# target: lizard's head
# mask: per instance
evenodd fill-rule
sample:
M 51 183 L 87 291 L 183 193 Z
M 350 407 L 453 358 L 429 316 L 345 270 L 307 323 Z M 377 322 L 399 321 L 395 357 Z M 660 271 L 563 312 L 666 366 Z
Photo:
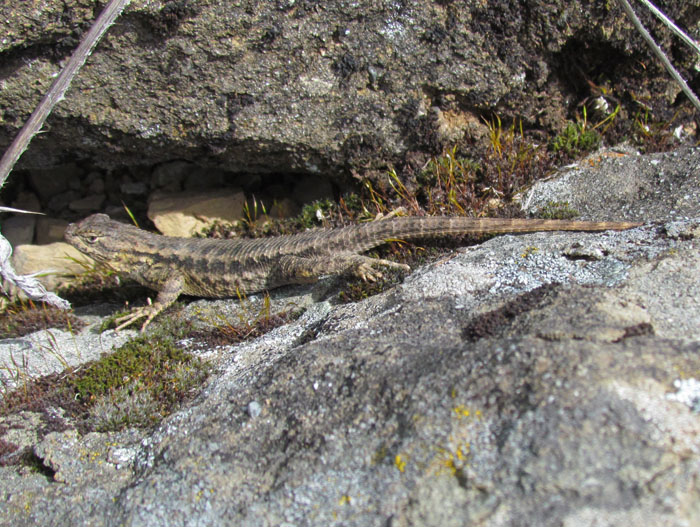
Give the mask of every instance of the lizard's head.
M 76 223 L 70 224 L 66 229 L 64 236 L 65 240 L 80 251 L 93 259 L 110 267 L 119 272 L 124 270 L 122 266 L 128 265 L 127 256 L 125 249 L 132 248 L 137 244 L 140 236 L 144 233 L 136 227 L 112 220 L 106 214 L 94 214 Z

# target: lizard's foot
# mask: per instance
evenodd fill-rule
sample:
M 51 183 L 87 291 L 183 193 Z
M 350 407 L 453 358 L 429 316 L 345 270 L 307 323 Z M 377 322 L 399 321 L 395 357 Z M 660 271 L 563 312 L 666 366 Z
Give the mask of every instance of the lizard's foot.
M 143 333 L 152 320 L 163 310 L 165 306 L 158 302 L 151 304 L 149 298 L 149 304 L 141 307 L 135 308 L 128 314 L 115 319 L 115 323 L 119 325 L 115 329 L 117 332 L 125 328 L 139 320 L 145 317 L 146 319 L 143 323 L 140 330 Z
M 389 260 L 364 257 L 362 257 L 362 260 L 353 271 L 353 273 L 364 281 L 373 282 L 384 277 L 380 270 L 374 268 L 374 266 L 381 266 L 406 271 L 410 271 L 410 267 L 407 265 L 394 262 Z

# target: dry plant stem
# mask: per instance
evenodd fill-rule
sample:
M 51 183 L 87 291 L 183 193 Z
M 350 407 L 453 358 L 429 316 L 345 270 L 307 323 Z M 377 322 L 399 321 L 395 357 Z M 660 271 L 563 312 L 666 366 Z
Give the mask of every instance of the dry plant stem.
M 110 27 L 130 0 L 112 0 L 98 17 L 65 66 L 53 83 L 0 161 L 0 189 L 10 172 L 21 155 L 25 151 L 34 135 L 38 132 L 55 105 L 62 99 L 72 80 L 84 63 L 105 31 Z
M 646 7 L 682 40 L 689 46 L 692 47 L 700 56 L 700 46 L 661 11 L 651 2 L 647 0 L 640 0 Z
M 671 63 L 661 48 L 656 43 L 653 38 L 643 25 L 635 13 L 630 4 L 627 0 L 619 0 L 619 2 L 637 30 L 638 30 L 659 60 L 660 60 L 669 73 L 679 85 L 683 91 L 697 109 L 700 110 L 700 101 Z
M 93 24 L 88 32 L 27 121 L 0 161 L 0 187 L 1 189 L 10 172 L 23 152 L 25 151 L 34 135 L 40 130 L 56 103 L 62 99 L 72 80 L 84 63 L 105 31 L 110 27 L 130 0 L 111 0 Z M 0 276 L 19 287 L 30 299 L 47 302 L 63 309 L 70 309 L 70 304 L 53 293 L 47 291 L 34 275 L 17 275 L 10 262 L 12 248 L 5 238 L 0 235 Z

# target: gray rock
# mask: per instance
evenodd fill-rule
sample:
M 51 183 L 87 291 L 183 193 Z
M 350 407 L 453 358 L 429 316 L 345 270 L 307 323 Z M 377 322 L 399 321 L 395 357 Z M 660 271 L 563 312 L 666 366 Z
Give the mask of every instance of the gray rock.
M 164 163 L 176 159 L 206 159 L 205 164 L 234 172 L 325 174 L 336 177 L 380 169 L 405 159 L 409 152 L 428 154 L 463 138 L 465 130 L 475 137 L 485 134 L 484 116 L 521 116 L 525 126 L 558 130 L 579 100 L 589 71 L 598 71 L 606 61 L 617 65 L 614 77 L 627 84 L 610 88 L 620 94 L 644 82 L 653 115 L 670 115 L 679 90 L 653 58 L 615 2 L 600 10 L 584 0 L 533 0 L 494 5 L 483 2 L 417 2 L 328 0 L 321 2 L 243 0 L 235 3 L 217 1 L 200 3 L 132 2 L 119 21 L 119 31 L 109 31 L 54 112 L 50 131 L 42 136 L 41 147 L 28 150 L 20 162 L 32 167 L 58 163 L 67 151 L 82 159 L 94 159 L 104 166 Z M 15 54 L 4 75 L 0 106 L 8 110 L 0 128 L 0 146 L 8 145 L 60 67 L 51 51 L 55 45 L 72 48 L 75 27 L 88 27 L 95 13 L 76 0 L 44 0 L 40 13 L 28 15 L 23 7 L 7 2 L 0 9 L 0 48 Z M 667 15 L 693 29 L 699 0 L 664 4 Z M 691 65 L 692 51 L 679 46 L 673 61 Z M 671 33 L 657 35 L 665 49 L 672 47 Z
M 207 189 L 220 188 L 224 183 L 226 179 L 226 172 L 220 170 L 204 167 L 200 167 L 189 173 L 183 185 L 185 190 Z
M 243 216 L 245 196 L 239 189 L 225 188 L 220 190 L 193 192 L 193 191 L 169 194 L 163 193 L 157 193 L 151 196 L 148 208 L 148 216 L 160 232 L 169 236 L 188 237 L 217 221 L 230 222 L 239 221 Z
M 329 181 L 325 180 L 318 176 L 308 176 L 300 179 L 294 187 L 292 194 L 295 199 L 300 203 L 309 203 L 313 201 L 324 199 L 333 199 L 333 188 Z
M 104 180 L 101 176 L 97 175 L 97 176 L 89 180 L 89 187 L 88 189 L 90 193 L 97 194 L 101 194 L 105 192 L 105 184 Z
M 73 190 L 69 190 L 61 193 L 56 194 L 49 198 L 47 206 L 50 211 L 57 213 L 63 213 L 68 207 L 70 203 L 81 198 L 82 194 Z
M 26 244 L 31 244 L 34 239 L 35 228 L 37 223 L 37 216 L 29 214 L 22 214 L 8 218 L 2 222 L 1 228 L 2 234 L 10 243 L 14 247 Z
M 67 164 L 44 169 L 40 168 L 34 168 L 29 171 L 29 181 L 33 189 L 43 202 L 47 202 L 51 203 L 52 199 L 70 189 L 74 191 L 80 188 L 81 169 L 76 164 Z
M 41 205 L 39 199 L 34 192 L 20 192 L 16 199 L 12 202 L 11 206 L 18 209 L 28 211 L 37 212 L 41 212 Z
M 262 406 L 256 401 L 252 401 L 248 404 L 247 409 L 248 414 L 251 418 L 255 418 L 259 416 L 262 412 Z
M 592 217 L 651 217 L 661 222 L 622 232 L 590 233 L 545 233 L 495 237 L 481 245 L 465 248 L 412 272 L 401 285 L 352 305 L 335 303 L 336 282 L 273 291 L 273 307 L 290 300 L 308 308 L 298 319 L 253 341 L 203 354 L 216 362 L 217 370 L 198 397 L 152 431 L 78 435 L 69 430 L 48 434 L 14 436 L 18 444 L 30 445 L 53 477 L 0 466 L 1 526 L 76 524 L 150 526 L 237 524 L 242 526 L 295 525 L 501 526 L 660 525 L 678 527 L 700 524 L 700 412 L 700 302 L 700 205 L 682 201 L 700 174 L 696 148 L 672 154 L 623 158 L 622 164 L 582 171 L 565 186 L 553 179 L 534 193 L 551 201 L 569 200 Z M 657 170 L 687 172 L 660 192 L 636 193 Z M 203 316 L 237 317 L 225 311 L 238 301 L 199 301 L 185 310 Z M 589 205 L 575 200 L 606 180 L 605 170 L 626 174 Z M 254 314 L 263 301 L 256 295 L 245 308 Z
M 135 182 L 128 182 L 120 184 L 120 190 L 123 194 L 135 196 L 144 196 L 148 194 L 148 185 L 144 182 L 139 181 Z
M 613 149 L 602 150 L 588 157 L 553 181 L 535 183 L 523 199 L 524 209 L 534 212 L 552 202 L 566 202 L 583 217 L 588 218 L 602 210 L 609 211 L 610 217 L 633 219 L 640 221 L 663 221 L 693 217 L 697 215 L 697 207 L 700 202 L 700 175 L 695 169 L 696 163 L 700 161 L 700 152 L 696 147 L 642 157 L 634 151 L 617 152 Z
M 160 189 L 167 186 L 174 185 L 181 187 L 186 178 L 197 169 L 196 165 L 192 163 L 184 161 L 171 161 L 157 166 L 153 171 L 151 179 L 151 186 L 156 189 Z
M 106 198 L 104 194 L 94 194 L 77 200 L 71 201 L 68 206 L 70 210 L 80 213 L 85 214 L 98 211 L 100 210 L 104 203 Z
M 102 354 L 111 352 L 112 348 L 121 345 L 134 335 L 133 331 L 116 333 L 112 330 L 101 333 L 95 330 L 99 327 L 99 321 L 93 320 L 89 327 L 78 335 L 73 332 L 54 329 L 39 331 L 21 338 L 0 340 L 0 382 L 7 390 L 21 385 L 25 380 L 63 371 L 68 367 L 76 367 L 86 362 L 99 359 Z
M 36 241 L 37 245 L 44 245 L 63 241 L 64 232 L 68 224 L 68 222 L 64 220 L 47 216 L 40 216 L 37 218 L 36 237 Z

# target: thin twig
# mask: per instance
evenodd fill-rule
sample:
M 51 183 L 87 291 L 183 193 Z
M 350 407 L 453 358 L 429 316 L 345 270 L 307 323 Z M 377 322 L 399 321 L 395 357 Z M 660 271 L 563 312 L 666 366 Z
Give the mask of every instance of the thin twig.
M 111 0 L 95 21 L 88 32 L 27 121 L 0 161 L 0 189 L 2 187 L 12 169 L 21 155 L 25 151 L 34 135 L 40 130 L 56 103 L 62 100 L 72 80 L 84 63 L 105 31 L 110 27 L 130 0 Z M 34 275 L 17 275 L 10 262 L 12 248 L 5 238 L 0 235 L 0 277 L 17 286 L 31 299 L 47 302 L 63 309 L 68 309 L 70 304 L 53 293 L 47 291 Z
M 668 27 L 681 39 L 688 45 L 694 49 L 700 56 L 700 45 L 682 30 L 650 1 L 648 0 L 640 0 L 648 9 Z
M 700 111 L 700 101 L 671 63 L 661 48 L 656 43 L 650 34 L 642 24 L 627 0 L 619 0 L 619 2 L 636 28 L 641 34 L 654 53 L 664 66 L 668 72 L 680 86 L 682 90 L 691 101 L 694 106 Z
M 25 151 L 34 135 L 40 130 L 56 103 L 63 99 L 64 95 L 72 80 L 84 63 L 105 31 L 109 28 L 130 0 L 112 0 L 100 14 L 63 69 L 54 81 L 52 85 L 3 156 L 0 162 L 0 189 L 10 172 L 21 155 Z

